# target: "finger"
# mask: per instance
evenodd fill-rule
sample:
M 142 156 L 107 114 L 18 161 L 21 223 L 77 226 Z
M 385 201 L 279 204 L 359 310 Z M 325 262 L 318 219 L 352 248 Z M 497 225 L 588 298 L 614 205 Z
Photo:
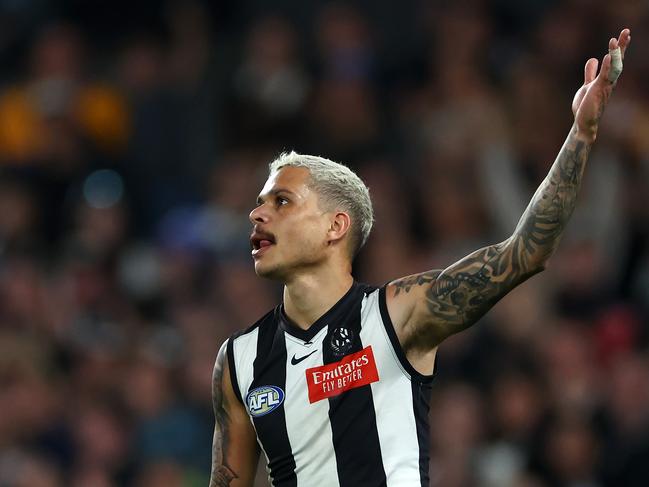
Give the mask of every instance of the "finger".
M 597 69 L 600 62 L 595 58 L 591 58 L 585 63 L 584 74 L 584 84 L 588 84 L 594 80 L 597 74 Z
M 621 50 L 619 46 L 618 39 L 612 38 L 609 41 L 609 47 L 610 65 L 608 73 L 607 78 L 610 83 L 615 83 L 619 77 L 622 72 L 623 64 Z
M 624 58 L 624 56 L 626 49 L 630 43 L 631 39 L 631 34 L 630 29 L 626 28 L 622 30 L 618 39 L 618 44 L 621 50 L 622 58 Z
M 611 74 L 611 53 L 605 55 L 602 61 L 600 71 L 597 77 L 597 82 L 602 83 L 611 84 L 612 82 L 609 78 Z

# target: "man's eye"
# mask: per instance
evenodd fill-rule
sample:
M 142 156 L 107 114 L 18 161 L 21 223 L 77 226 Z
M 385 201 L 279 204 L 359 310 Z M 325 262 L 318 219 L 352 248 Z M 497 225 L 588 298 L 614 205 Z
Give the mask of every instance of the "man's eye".
M 277 202 L 279 206 L 284 205 L 288 203 L 289 202 L 288 199 L 281 197 L 277 197 Z

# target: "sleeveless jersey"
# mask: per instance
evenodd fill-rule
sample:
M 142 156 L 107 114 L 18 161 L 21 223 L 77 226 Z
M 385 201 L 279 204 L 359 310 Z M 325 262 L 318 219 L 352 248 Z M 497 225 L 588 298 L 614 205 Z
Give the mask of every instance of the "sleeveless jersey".
M 429 441 L 428 416 L 432 376 L 420 375 L 407 361 L 387 311 L 385 289 L 355 283 L 347 293 L 306 331 L 290 323 L 280 305 L 247 330 L 234 335 L 228 340 L 227 353 L 234 392 L 247 410 L 266 460 L 269 479 L 273 486 L 290 487 L 316 486 L 367 487 L 428 487 Z

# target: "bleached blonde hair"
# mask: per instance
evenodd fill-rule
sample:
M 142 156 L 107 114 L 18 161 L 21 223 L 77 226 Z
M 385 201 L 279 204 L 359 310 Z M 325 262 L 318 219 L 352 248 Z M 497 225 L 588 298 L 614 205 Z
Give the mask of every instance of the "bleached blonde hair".
M 269 165 L 270 176 L 285 167 L 302 167 L 308 169 L 310 174 L 310 185 L 319 196 L 321 205 L 329 211 L 336 209 L 347 212 L 351 219 L 351 244 L 352 258 L 365 244 L 371 231 L 374 220 L 373 209 L 368 187 L 364 183 L 351 169 L 344 165 L 322 157 L 302 154 L 293 151 L 282 153 L 273 161 Z

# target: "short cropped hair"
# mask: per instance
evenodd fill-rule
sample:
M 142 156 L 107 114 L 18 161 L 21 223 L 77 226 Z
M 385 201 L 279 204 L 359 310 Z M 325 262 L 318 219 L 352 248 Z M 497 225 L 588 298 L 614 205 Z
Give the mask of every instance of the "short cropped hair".
M 349 213 L 351 220 L 351 254 L 353 258 L 365 244 L 371 231 L 374 220 L 373 209 L 368 187 L 351 169 L 344 165 L 322 157 L 302 154 L 292 151 L 282 153 L 273 161 L 269 165 L 269 171 L 271 175 L 285 167 L 302 167 L 308 169 L 310 174 L 310 185 L 320 197 L 321 203 L 328 210 L 338 209 Z

